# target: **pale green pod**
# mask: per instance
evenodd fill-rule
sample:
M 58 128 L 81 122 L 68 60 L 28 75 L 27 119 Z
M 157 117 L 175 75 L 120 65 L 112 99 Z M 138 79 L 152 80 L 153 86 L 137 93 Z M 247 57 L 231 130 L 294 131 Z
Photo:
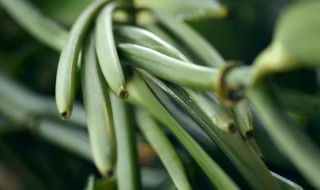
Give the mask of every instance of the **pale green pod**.
M 87 116 L 88 131 L 91 145 L 92 149 L 93 159 L 95 164 L 99 171 L 102 175 L 107 177 L 113 175 L 113 170 L 116 160 L 116 139 L 114 130 L 111 106 L 108 89 L 108 87 L 104 80 L 101 72 L 96 58 L 94 41 L 92 36 L 85 45 L 83 52 L 83 56 L 81 68 L 81 78 L 84 104 Z
M 320 1 L 314 0 L 309 1 L 300 1 L 294 2 L 285 9 L 280 16 L 276 25 L 272 43 L 258 56 L 254 62 L 254 80 L 257 80 L 275 72 L 280 72 L 302 67 L 320 67 L 320 55 L 319 51 L 320 47 L 320 18 L 319 14 L 320 6 Z
M 142 189 L 141 184 L 140 170 L 137 155 L 137 154 L 134 125 L 133 127 L 132 123 L 133 123 L 130 117 L 127 103 L 115 95 L 110 91 L 111 102 L 113 113 L 114 122 L 117 146 L 117 169 L 116 167 L 118 190 L 138 190 Z
M 125 80 L 123 72 L 118 56 L 114 39 L 113 28 L 113 13 L 117 7 L 116 3 L 112 2 L 105 7 L 98 16 L 96 24 L 95 35 L 96 47 L 96 51 L 100 66 L 105 79 L 107 82 L 110 88 L 115 94 L 121 98 L 127 98 L 128 94 L 125 87 Z
M 167 101 L 165 95 L 167 94 L 196 122 L 221 149 L 232 162 L 238 170 L 246 180 L 249 185 L 254 189 L 263 189 L 267 190 L 272 189 L 279 189 L 278 185 L 273 179 L 268 170 L 261 159 L 261 155 L 258 153 L 249 145 L 243 139 L 239 133 L 228 134 L 220 130 L 216 127 L 212 126 L 212 122 L 206 116 L 195 103 L 192 99 L 189 98 L 185 92 L 178 87 L 174 88 L 169 88 L 147 76 L 147 73 L 140 70 L 139 71 L 150 88 L 157 96 L 160 101 Z
M 201 36 L 189 26 L 186 24 L 177 20 L 177 19 L 163 12 L 158 9 L 147 9 L 155 18 L 160 23 L 167 28 L 178 38 L 194 52 L 196 56 L 200 58 L 204 65 L 215 67 L 219 67 L 223 65 L 225 62 L 219 53 Z
M 56 101 L 57 107 L 62 119 L 66 119 L 71 115 L 75 93 L 76 83 L 76 73 L 78 58 L 84 36 L 85 36 L 92 20 L 96 15 L 100 8 L 109 1 L 102 0 L 104 1 L 95 1 L 87 8 L 83 11 L 76 21 L 72 27 L 67 40 L 63 49 L 61 53 L 59 62 L 58 67 L 56 79 Z
M 118 46 L 120 50 L 123 54 L 130 62 L 129 63 L 146 70 L 157 76 L 177 84 L 188 87 L 197 89 L 206 90 L 212 90 L 215 83 L 217 70 L 213 68 L 210 68 L 197 65 L 190 64 L 186 64 L 186 62 L 175 59 L 148 48 L 133 44 L 125 43 L 120 43 Z
M 185 64 L 192 64 L 192 62 L 178 50 L 174 47 L 154 34 L 143 29 L 137 27 L 127 26 L 123 26 L 116 28 L 116 32 L 121 40 L 122 41 L 135 43 L 133 44 L 144 46 L 171 57 L 185 62 Z M 193 99 L 210 119 L 213 123 L 216 126 L 222 130 L 229 133 L 235 131 L 235 127 L 230 110 L 220 103 L 214 102 L 199 93 L 196 93 L 191 90 L 185 89 L 185 93 L 187 93 L 190 98 Z
M 156 35 L 160 38 L 167 42 L 176 48 L 181 52 L 185 52 L 185 51 L 179 43 L 162 28 L 156 23 L 150 23 L 141 26 L 150 32 Z
M 244 138 L 252 138 L 253 136 L 253 121 L 252 114 L 250 108 L 250 106 L 248 100 L 244 99 L 243 99 L 235 105 L 232 109 L 233 113 L 239 127 L 241 133 Z
M 187 150 L 199 165 L 200 167 L 208 177 L 211 182 L 219 189 L 239 189 L 237 185 L 233 181 L 220 167 L 202 148 L 183 128 L 170 114 L 166 109 L 153 94 L 152 92 L 144 82 L 143 80 L 136 75 L 128 84 L 128 89 L 130 93 L 129 101 L 144 108 L 158 121 L 166 126 L 181 143 Z
M 174 47 L 156 35 L 144 29 L 138 27 L 130 26 L 120 26 L 115 28 L 115 33 L 119 36 L 118 38 L 121 43 L 131 43 L 145 47 L 149 48 L 166 55 L 176 59 L 179 59 L 184 61 L 191 62 L 189 59 Z
M 31 115 L 34 116 L 46 117 L 55 118 L 61 118 L 57 112 L 56 108 L 56 104 L 54 98 L 44 96 L 36 93 L 25 87 L 4 74 L 0 72 L 0 110 L 10 118 L 11 118 L 17 122 L 23 122 L 27 120 Z M 78 103 L 76 103 L 73 115 L 69 119 L 68 121 L 77 124 L 82 127 L 86 125 L 86 116 L 83 107 Z
M 181 160 L 179 156 L 168 138 L 164 134 L 158 125 L 149 114 L 141 109 L 136 109 L 136 118 L 140 129 L 142 133 L 147 140 L 156 152 L 159 157 L 167 170 L 173 181 L 178 190 L 191 190 L 192 188 L 189 182 L 187 173 Z
M 220 102 L 217 98 L 214 100 L 207 95 L 191 91 L 192 90 L 187 90 L 186 92 L 192 101 L 194 101 L 208 118 L 209 118 L 213 125 L 217 127 L 221 130 L 227 133 L 232 133 L 236 131 L 236 126 L 232 117 L 231 109 L 227 107 Z
M 32 35 L 43 43 L 60 52 L 64 45 L 68 37 L 68 33 L 66 29 L 65 29 L 53 20 L 48 17 L 44 15 L 35 7 L 28 1 L 20 0 L 0 0 L 0 4 L 19 24 Z

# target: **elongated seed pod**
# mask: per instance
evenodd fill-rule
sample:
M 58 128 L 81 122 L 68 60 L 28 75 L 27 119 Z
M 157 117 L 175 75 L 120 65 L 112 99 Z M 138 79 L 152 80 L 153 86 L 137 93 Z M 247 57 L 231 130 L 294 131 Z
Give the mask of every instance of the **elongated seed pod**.
M 159 24 L 155 23 L 149 23 L 146 25 L 141 26 L 150 32 L 156 35 L 160 38 L 167 42 L 179 50 L 180 52 L 185 53 L 185 51 L 182 47 L 182 45 L 177 42 L 174 38 L 160 27 Z
M 54 98 L 46 97 L 31 91 L 31 90 L 20 84 L 4 74 L 0 72 L 0 110 L 10 118 L 11 118 L 17 122 L 23 122 L 27 120 L 32 115 L 37 116 L 44 117 L 61 118 L 57 112 L 56 108 L 56 104 Z M 86 126 L 86 116 L 83 107 L 76 103 L 74 112 L 68 121 L 79 125 L 80 126 Z
M 249 103 L 246 99 L 242 99 L 233 109 L 233 113 L 239 127 L 241 133 L 244 138 L 252 138 L 253 136 L 253 121 L 252 114 L 250 108 Z
M 220 167 L 215 161 L 210 158 L 210 157 L 202 148 L 182 127 L 170 114 L 161 104 L 157 98 L 153 94 L 144 81 L 137 76 L 135 76 L 128 84 L 128 89 L 130 93 L 129 101 L 130 101 L 144 108 L 155 118 L 160 122 L 166 126 L 177 138 L 187 150 L 199 165 L 206 174 L 212 183 L 219 189 L 239 189 L 235 183 L 230 178 Z
M 194 92 L 190 90 L 185 91 L 190 98 L 190 99 L 196 103 L 204 113 L 206 115 L 207 115 L 211 122 L 217 127 L 223 131 L 228 133 L 232 133 L 236 131 L 236 126 L 232 117 L 232 114 L 230 109 L 225 106 L 220 102 L 218 102 L 218 99 L 214 100 L 213 100 L 205 94 L 202 94 Z
M 67 39 L 68 35 L 68 31 L 54 21 L 44 15 L 35 7 L 28 1 L 18 0 L 0 0 L 0 4 L 19 24 L 36 38 L 41 41 L 47 45 L 60 52 L 64 45 Z
M 95 36 L 96 46 L 96 50 L 98 58 L 102 72 L 110 88 L 115 94 L 121 98 L 127 98 L 128 94 L 125 88 L 125 80 L 118 56 L 114 39 L 113 32 L 113 13 L 117 7 L 116 3 L 112 2 L 105 7 L 98 16 L 96 24 Z
M 152 50 L 165 55 L 169 57 L 183 61 L 184 64 L 189 63 L 193 63 L 178 50 L 174 47 L 168 43 L 161 39 L 155 35 L 145 30 L 135 27 L 131 27 L 123 26 L 125 27 L 120 27 L 117 30 L 118 37 L 123 39 L 118 41 L 132 42 L 134 44 L 139 45 Z M 223 81 L 225 82 L 225 86 L 230 86 L 230 90 L 236 91 L 243 88 L 249 83 L 248 77 L 244 77 L 248 73 L 250 73 L 250 69 L 246 68 L 238 68 L 230 71 L 225 77 Z M 140 59 L 138 62 L 137 58 L 135 64 L 140 62 L 145 66 L 150 66 L 151 62 L 149 61 L 144 62 Z M 158 64 L 160 60 L 163 61 L 169 61 L 167 60 L 161 60 L 161 58 L 156 58 L 159 60 L 155 60 L 155 55 L 149 57 L 154 60 L 152 61 Z M 196 87 L 192 87 L 190 88 L 202 89 L 200 82 Z M 216 76 L 212 74 L 211 77 L 219 79 L 222 75 Z M 169 63 L 166 69 L 170 69 L 173 65 Z M 171 76 L 175 76 L 169 72 L 165 77 Z M 209 77 L 204 83 L 208 82 L 208 87 L 210 82 Z M 140 52 L 139 56 L 145 56 L 147 55 Z M 160 70 L 154 70 L 159 74 Z M 187 76 L 193 76 L 192 74 L 190 75 L 184 75 Z M 190 83 L 185 86 L 189 87 Z M 195 72 L 193 74 L 200 74 Z M 168 80 L 168 78 L 162 77 L 164 78 Z M 165 64 L 164 62 L 160 64 Z M 195 66 L 200 68 L 200 66 Z M 142 68 L 146 69 L 145 67 Z
M 162 78 L 178 84 L 192 88 L 200 89 L 205 90 L 211 90 L 214 84 L 216 73 L 216 69 L 195 65 L 189 64 L 185 64 L 185 62 L 178 60 L 157 52 L 151 49 L 136 45 L 132 44 L 121 44 L 117 45 L 121 51 L 128 60 L 136 66 L 146 70 Z
M 178 50 L 174 47 L 154 34 L 151 33 L 143 29 L 137 27 L 127 26 L 123 26 L 116 28 L 116 33 L 121 37 L 121 41 L 127 42 L 131 42 L 138 45 L 144 46 L 159 52 L 176 59 L 183 61 L 187 64 L 191 64 L 192 62 Z M 197 104 L 210 119 L 214 125 L 226 132 L 235 132 L 235 127 L 234 122 L 232 118 L 231 112 L 221 102 L 220 104 L 216 103 L 219 100 L 213 101 L 206 98 L 199 93 L 196 93 L 189 89 L 185 89 L 185 93 Z M 161 86 L 165 86 L 164 84 Z
M 71 115 L 75 93 L 76 79 L 76 71 L 79 53 L 80 51 L 83 39 L 92 20 L 103 5 L 104 5 L 108 2 L 104 0 L 102 1 L 95 1 L 87 8 L 83 11 L 76 21 L 72 27 L 65 45 L 61 53 L 59 62 L 58 67 L 56 81 L 56 101 L 57 107 L 62 119 L 66 119 Z
M 320 19 L 319 14 L 320 6 L 320 2 L 315 0 L 310 1 L 300 1 L 294 2 L 286 8 L 280 16 L 276 25 L 274 36 L 271 44 L 258 56 L 254 62 L 254 80 L 256 81 L 264 77 L 269 74 L 293 69 L 301 67 L 320 67 L 320 55 L 319 51 L 320 47 Z
M 149 48 L 161 53 L 162 53 L 173 58 L 178 59 L 189 62 L 191 62 L 190 60 L 179 51 L 167 42 L 161 39 L 161 38 L 154 34 L 144 29 L 138 27 L 130 26 L 120 26 L 115 28 L 115 33 L 119 36 L 118 38 L 121 43 L 131 43 Z
M 150 115 L 141 109 L 136 109 L 136 116 L 139 127 L 141 131 L 145 137 L 157 153 L 168 172 L 177 188 L 183 190 L 191 190 L 192 188 L 188 180 L 188 177 L 182 162 L 179 156 L 171 143 L 157 124 Z
M 115 128 L 117 149 L 117 182 L 119 190 L 138 190 L 142 189 L 141 184 L 141 180 L 136 148 L 135 133 L 134 126 L 130 123 L 132 123 L 129 117 L 128 109 L 128 105 L 125 104 L 127 103 L 115 95 L 110 91 L 111 103 L 113 111 L 114 124 Z
M 190 27 L 186 24 L 177 20 L 169 15 L 164 13 L 161 11 L 157 9 L 147 9 L 156 19 L 158 21 L 172 32 L 178 38 L 184 43 L 202 60 L 203 64 L 208 65 L 206 66 L 218 67 L 222 66 L 223 63 L 224 65 L 224 61 L 217 51 L 206 41 Z
M 179 91 L 173 91 L 175 92 L 166 91 L 167 94 L 172 93 L 171 95 L 181 107 L 208 135 L 223 151 L 237 168 L 238 170 L 250 185 L 254 189 L 262 189 L 266 190 L 273 189 L 280 189 L 278 185 L 272 177 L 258 154 L 250 147 L 245 143 L 239 133 L 227 134 L 218 129 L 210 124 L 211 123 L 199 108 L 195 105 L 194 101 L 190 100 L 181 90 Z M 165 105 L 166 98 L 164 93 L 162 89 L 157 89 L 148 84 L 149 86 L 160 101 Z M 157 114 L 151 114 L 155 117 L 157 117 Z M 144 81 L 148 83 L 148 79 Z M 152 113 L 152 109 L 148 112 Z M 133 96 L 137 96 L 135 93 Z M 131 94 L 133 92 L 130 90 Z M 143 103 L 145 102 L 139 101 Z
M 81 67 L 81 73 L 83 97 L 87 118 L 88 129 L 94 162 L 100 172 L 104 176 L 109 176 L 113 174 L 113 168 L 115 164 L 116 158 L 116 146 L 113 122 L 111 106 L 107 85 L 104 80 L 99 68 L 96 58 L 94 42 L 93 37 L 90 37 L 86 43 L 83 52 L 83 59 Z

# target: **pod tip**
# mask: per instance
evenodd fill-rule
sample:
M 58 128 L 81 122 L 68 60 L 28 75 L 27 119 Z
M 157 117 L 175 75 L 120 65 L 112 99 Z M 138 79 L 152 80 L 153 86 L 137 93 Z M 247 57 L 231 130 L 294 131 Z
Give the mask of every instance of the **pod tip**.
M 70 112 L 66 111 L 63 111 L 60 115 L 63 120 L 64 120 L 70 117 Z
M 108 171 L 107 174 L 108 177 L 112 177 L 114 173 L 112 169 Z
M 234 133 L 235 132 L 237 128 L 234 122 L 229 122 L 227 125 L 227 129 L 228 133 Z
M 128 98 L 129 94 L 129 93 L 126 89 L 122 87 L 119 91 L 118 94 L 119 97 L 123 99 L 124 99 Z
M 247 139 L 249 139 L 253 138 L 254 134 L 253 136 L 253 130 L 245 130 L 247 131 L 243 132 L 243 136 Z

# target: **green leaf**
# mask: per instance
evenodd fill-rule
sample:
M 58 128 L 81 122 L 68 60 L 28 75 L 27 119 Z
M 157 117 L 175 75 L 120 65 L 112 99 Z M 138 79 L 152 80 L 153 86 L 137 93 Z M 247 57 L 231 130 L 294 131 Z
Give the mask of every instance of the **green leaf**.
M 188 180 L 188 177 L 182 162 L 179 156 L 171 143 L 157 124 L 149 114 L 141 109 L 136 109 L 136 116 L 139 127 L 141 131 L 153 148 L 157 153 L 168 172 L 172 179 L 178 189 L 185 190 L 191 190 L 192 188 Z
M 138 190 L 142 189 L 141 185 L 141 181 L 140 170 L 138 161 L 137 156 L 136 146 L 135 133 L 134 127 L 128 113 L 128 106 L 124 101 L 120 99 L 112 93 L 110 91 L 112 109 L 113 111 L 114 124 L 115 128 L 117 149 L 117 181 L 119 190 Z
M 44 15 L 35 7 L 28 1 L 22 0 L 0 0 L 0 5 L 26 30 L 39 40 L 57 51 L 61 51 L 67 39 L 68 34 L 66 30 L 61 26 L 53 20 Z
M 116 140 L 115 138 L 111 106 L 107 85 L 104 80 L 96 59 L 95 49 L 94 43 L 93 36 L 86 41 L 88 41 L 85 45 L 83 52 L 83 56 L 81 68 L 82 89 L 83 93 L 83 99 L 87 116 L 88 129 L 94 162 L 101 174 L 105 176 L 110 176 L 113 174 L 113 170 L 116 160 Z
M 76 21 L 72 27 L 65 45 L 61 53 L 59 62 L 58 67 L 56 81 L 56 100 L 58 111 L 63 119 L 67 118 L 71 115 L 75 93 L 76 79 L 76 71 L 79 54 L 84 36 L 85 36 L 92 20 L 103 5 L 104 5 L 109 1 L 94 1 L 90 6 L 83 11 Z
M 122 98 L 127 98 L 128 94 L 125 88 L 125 81 L 123 72 L 120 63 L 117 53 L 116 47 L 113 35 L 113 15 L 114 11 L 117 7 L 117 4 L 112 2 L 105 7 L 98 16 L 96 26 L 95 33 L 96 49 L 97 55 L 100 65 L 102 72 L 111 90 L 118 96 Z

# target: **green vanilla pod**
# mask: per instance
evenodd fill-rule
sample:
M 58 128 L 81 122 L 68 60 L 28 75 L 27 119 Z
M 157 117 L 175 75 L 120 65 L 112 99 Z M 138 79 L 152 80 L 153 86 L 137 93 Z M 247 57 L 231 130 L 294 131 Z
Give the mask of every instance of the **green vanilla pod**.
M 174 47 L 154 34 L 143 29 L 137 27 L 127 26 L 121 26 L 116 29 L 116 33 L 121 37 L 122 41 L 126 42 L 130 42 L 139 45 L 150 48 L 173 58 L 181 60 L 186 62 L 186 64 L 191 64 L 192 62 L 178 50 Z M 204 97 L 199 93 L 196 93 L 191 90 L 185 89 L 185 93 L 187 93 L 201 108 L 208 116 L 214 124 L 216 126 L 226 132 L 231 132 L 235 131 L 235 126 L 232 117 L 231 113 L 229 113 L 226 107 L 221 103 L 219 104 L 208 99 Z
M 300 1 L 294 2 L 286 8 L 279 17 L 276 25 L 273 39 L 270 45 L 258 56 L 254 62 L 254 68 L 253 79 L 256 81 L 270 74 L 302 67 L 315 67 L 319 68 L 320 64 L 320 55 L 319 51 L 320 47 L 320 18 L 319 14 L 320 6 L 320 1 L 314 0 L 309 1 Z
M 212 90 L 215 82 L 217 70 L 213 68 L 204 67 L 199 65 L 187 64 L 183 61 L 176 59 L 170 57 L 148 48 L 133 44 L 127 43 L 120 43 L 118 46 L 120 50 L 127 59 L 131 61 L 129 62 L 135 66 L 136 66 L 146 70 L 159 77 L 178 84 L 184 86 L 197 89 L 206 90 Z
M 244 99 L 243 99 L 234 106 L 232 111 L 236 120 L 237 124 L 239 127 L 241 134 L 244 138 L 252 138 L 253 136 L 253 121 L 252 114 L 250 108 L 250 106 L 248 100 Z
M 121 98 L 128 98 L 128 93 L 125 87 L 125 80 L 123 72 L 118 56 L 114 39 L 113 28 L 113 14 L 117 7 L 116 3 L 113 2 L 106 5 L 98 16 L 96 24 L 95 35 L 96 47 L 96 51 L 100 66 L 105 79 L 107 82 L 110 88 L 115 94 Z
M 207 117 L 200 109 L 183 91 L 179 90 L 175 90 L 175 88 L 171 88 L 172 91 L 166 91 L 160 88 L 164 88 L 158 85 L 153 85 L 144 78 L 147 83 L 159 100 L 165 105 L 164 101 L 162 98 L 166 99 L 165 97 L 166 93 L 170 95 L 179 105 L 208 135 L 221 149 L 228 157 L 237 168 L 242 175 L 250 185 L 254 189 L 279 189 L 278 185 L 272 177 L 261 159 L 261 155 L 256 153 L 253 148 L 246 143 L 243 139 L 239 133 L 232 133 L 232 134 L 223 132 L 216 127 L 212 126 L 212 122 L 206 118 Z M 140 69 L 138 73 L 142 73 Z M 158 87 L 157 91 L 154 87 Z
M 149 48 L 166 55 L 176 59 L 181 59 L 181 60 L 190 62 L 190 60 L 179 51 L 167 42 L 162 39 L 156 35 L 144 29 L 138 27 L 130 26 L 120 26 L 116 28 L 115 27 L 115 32 L 118 36 L 119 40 L 124 43 L 131 43 L 145 47 Z
M 110 91 L 111 104 L 112 106 L 116 138 L 117 150 L 117 182 L 119 190 L 138 190 L 142 189 L 141 184 L 140 172 L 137 154 L 134 125 L 133 127 L 130 117 L 127 103 L 115 95 Z
M 168 172 L 177 188 L 183 190 L 191 190 L 192 188 L 189 182 L 187 174 L 183 164 L 178 154 L 168 138 L 165 135 L 161 129 L 158 125 L 149 114 L 141 109 L 136 109 L 136 116 L 139 127 L 142 133 L 153 148 L 157 153 Z
M 24 86 L 15 81 L 8 76 L 0 72 L 0 110 L 8 117 L 18 122 L 27 121 L 30 116 L 43 117 L 52 118 L 57 119 L 55 118 L 61 119 L 56 109 L 56 104 L 54 98 L 44 96 L 36 93 Z M 69 118 L 68 122 L 74 123 L 85 128 L 86 124 L 86 117 L 85 112 L 82 106 L 78 102 L 74 106 L 73 115 Z M 20 111 L 14 111 L 18 109 Z
M 184 48 L 182 48 L 182 45 L 178 43 L 176 39 L 175 39 L 162 28 L 156 23 L 150 23 L 142 25 L 143 28 L 156 35 L 160 38 L 167 42 L 173 46 L 181 52 L 185 53 L 186 55 Z
M 229 133 L 235 132 L 235 125 L 231 114 L 224 105 L 215 102 L 204 95 L 200 93 L 192 91 L 192 90 L 165 84 L 165 82 L 160 80 L 157 78 L 142 70 L 138 71 L 151 89 L 153 84 L 157 86 L 165 93 L 169 96 L 176 102 L 180 105 L 183 101 L 182 98 L 192 103 L 197 106 L 202 113 L 207 116 L 209 122 L 213 124 L 213 126 L 217 127 L 223 131 Z
M 177 20 L 176 18 L 165 13 L 158 9 L 147 9 L 153 16 L 154 18 L 173 33 L 178 38 L 185 44 L 200 58 L 204 65 L 210 66 L 213 67 L 219 67 L 223 65 L 225 61 L 223 59 L 219 53 L 201 36 L 189 26 L 186 24 Z
M 214 125 L 223 131 L 227 133 L 232 133 L 236 131 L 236 126 L 233 118 L 231 112 L 230 108 L 227 107 L 220 102 L 217 98 L 214 100 L 210 97 L 208 95 L 195 92 L 191 91 L 192 90 L 187 90 L 186 92 L 191 99 L 193 101 L 198 105 L 203 112 L 210 120 Z
M 83 57 L 82 61 L 81 70 L 82 87 L 84 104 L 87 116 L 87 120 L 89 136 L 92 149 L 93 158 L 94 162 L 100 173 L 104 176 L 109 177 L 113 175 L 113 171 L 116 160 L 116 139 L 114 129 L 114 124 L 112 114 L 111 104 L 108 90 L 107 85 L 100 71 L 96 57 L 95 51 L 95 47 L 93 37 L 90 37 L 86 43 L 83 52 Z
M 118 39 L 117 43 L 130 43 L 148 48 L 170 57 L 182 61 L 185 63 L 193 63 L 189 59 L 173 46 L 159 37 L 152 33 L 143 29 L 136 27 L 128 26 L 116 27 L 116 32 L 118 35 Z M 247 77 L 241 77 L 246 73 L 250 72 L 250 69 L 244 67 L 239 67 L 236 69 L 231 69 L 226 72 L 223 66 L 221 69 L 225 71 L 225 72 L 217 72 L 221 74 L 216 75 L 217 81 L 214 85 L 216 88 L 215 90 L 223 89 L 228 93 L 229 89 L 225 87 L 230 85 L 231 92 L 242 90 L 246 86 L 248 82 Z M 225 68 L 232 68 L 235 64 L 232 65 Z M 226 76 L 223 74 L 227 72 L 228 73 Z M 219 79 L 220 76 L 224 79 Z M 243 78 L 247 78 L 244 81 Z M 221 83 L 217 82 L 221 80 Z M 217 87 L 221 87 L 219 89 Z
M 76 77 L 77 63 L 83 40 L 86 34 L 91 22 L 94 18 L 101 7 L 107 3 L 107 1 L 94 1 L 90 6 L 83 11 L 76 21 L 72 27 L 67 40 L 63 49 L 60 56 L 57 73 L 56 80 L 56 101 L 57 107 L 62 119 L 66 119 L 71 115 L 75 93 L 76 83 Z
M 170 114 L 166 109 L 153 94 L 152 92 L 141 78 L 136 74 L 132 80 L 128 84 L 128 89 L 131 95 L 128 100 L 133 103 L 145 109 L 158 121 L 166 126 L 181 143 L 195 160 L 199 165 L 200 167 L 208 177 L 211 182 L 219 189 L 239 189 L 238 187 L 232 180 L 220 167 L 202 148 L 182 127 Z

